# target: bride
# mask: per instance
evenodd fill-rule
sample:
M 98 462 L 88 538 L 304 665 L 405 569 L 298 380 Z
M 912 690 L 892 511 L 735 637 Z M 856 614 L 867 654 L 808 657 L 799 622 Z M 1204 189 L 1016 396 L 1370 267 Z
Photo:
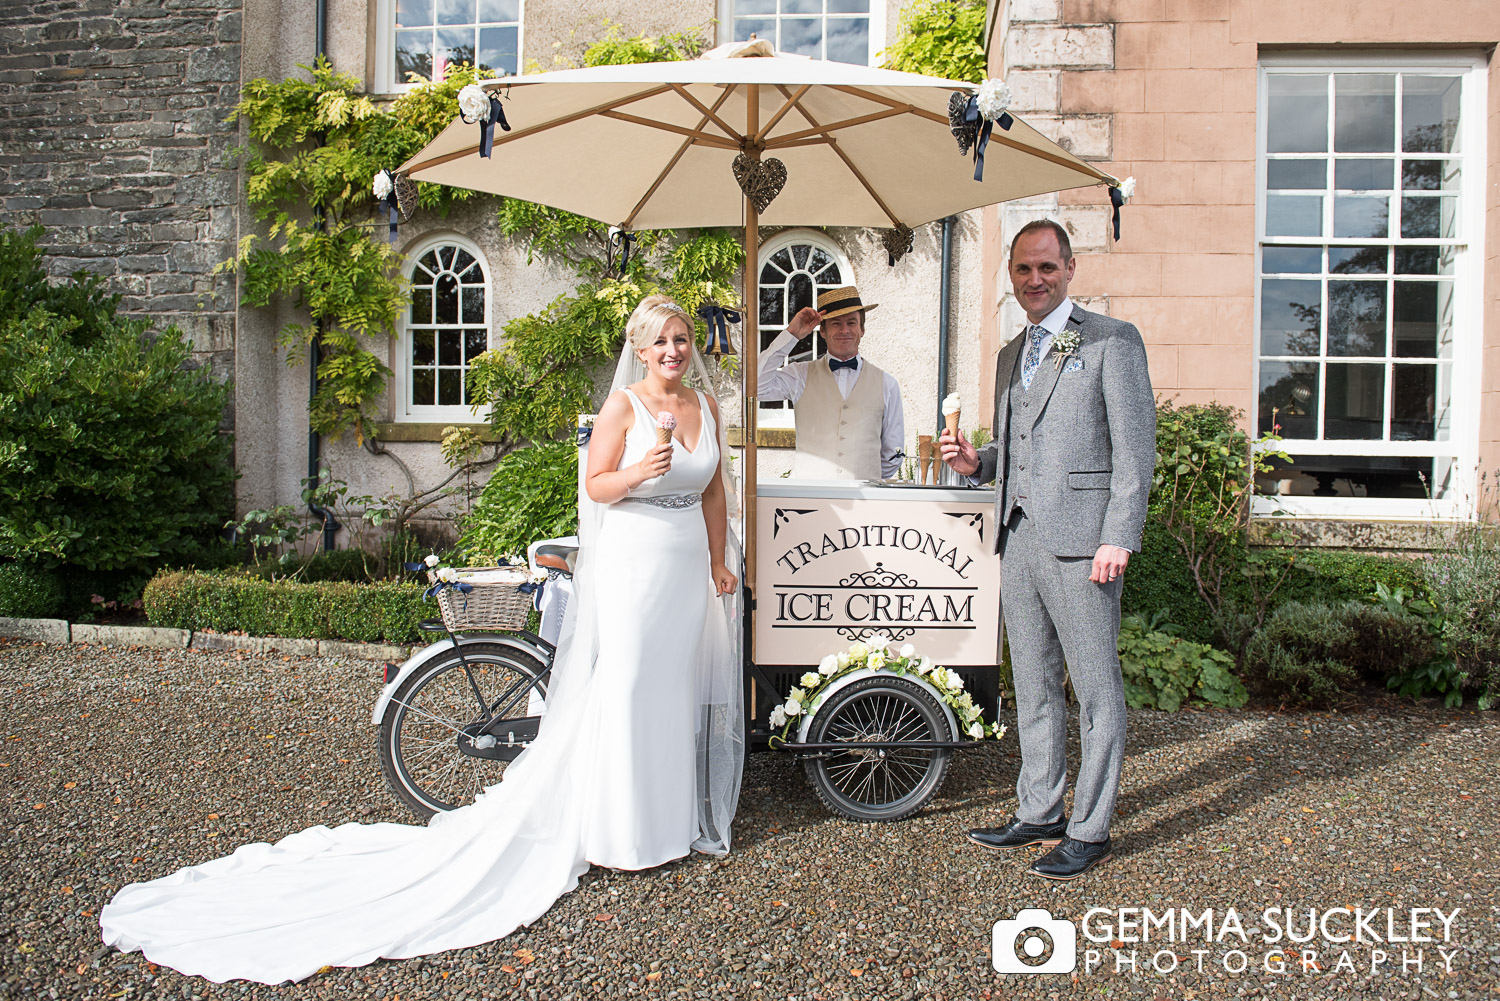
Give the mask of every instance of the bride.
M 691 368 L 707 383 L 687 312 L 666 296 L 650 296 L 631 315 L 613 390 L 600 411 L 580 474 L 580 555 L 540 735 L 472 805 L 434 817 L 427 828 L 393 824 L 319 826 L 154 880 L 123 887 L 99 915 L 105 942 L 190 975 L 271 983 L 305 978 L 325 966 L 355 966 L 481 944 L 535 921 L 593 864 L 631 870 L 657 866 L 695 851 L 726 854 L 743 756 L 737 581 L 738 549 L 728 528 L 723 433 L 715 400 L 683 383 Z M 675 418 L 673 438 L 657 444 L 657 415 Z

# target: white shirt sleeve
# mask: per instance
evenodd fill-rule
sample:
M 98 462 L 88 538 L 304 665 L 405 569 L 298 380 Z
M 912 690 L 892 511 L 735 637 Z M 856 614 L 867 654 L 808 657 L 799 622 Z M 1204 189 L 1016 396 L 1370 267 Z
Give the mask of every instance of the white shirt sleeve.
M 786 365 L 786 360 L 799 341 L 796 336 L 784 330 L 761 356 L 758 374 L 757 397 L 762 402 L 789 400 L 794 402 L 799 399 L 805 389 L 807 377 L 807 363 L 801 362 Z
M 904 416 L 901 392 L 898 381 L 890 373 L 884 372 L 884 413 L 881 436 L 881 463 L 882 477 L 888 479 L 895 477 L 900 471 L 905 442 Z

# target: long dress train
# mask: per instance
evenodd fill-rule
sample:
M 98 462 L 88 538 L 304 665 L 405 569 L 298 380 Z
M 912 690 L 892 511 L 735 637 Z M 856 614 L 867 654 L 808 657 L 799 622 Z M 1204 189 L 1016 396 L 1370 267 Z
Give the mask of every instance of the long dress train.
M 100 914 L 104 941 L 126 951 L 140 950 L 153 962 L 218 982 L 238 978 L 269 983 L 303 979 L 325 966 L 359 966 L 381 957 L 399 959 L 493 941 L 540 917 L 593 863 L 627 870 L 656 866 L 710 843 L 727 851 L 727 824 L 738 785 L 738 761 L 705 763 L 704 744 L 739 726 L 731 686 L 724 705 L 704 685 L 726 687 L 704 667 L 725 668 L 729 632 L 721 600 L 712 596 L 705 522 L 698 498 L 719 465 L 720 445 L 711 412 L 699 393 L 704 428 L 694 449 L 676 442 L 671 469 L 604 511 L 592 547 L 596 591 L 578 603 L 577 615 L 595 614 L 595 653 L 559 660 L 558 672 L 582 669 L 556 681 L 557 703 L 552 696 L 537 739 L 473 805 L 435 817 L 427 827 L 392 824 L 317 826 L 270 844 L 248 844 L 226 857 L 121 889 Z M 655 443 L 654 421 L 631 393 L 636 416 L 620 467 L 634 463 Z M 702 804 L 713 797 L 704 782 L 717 783 L 721 802 L 728 788 L 729 809 L 705 818 Z

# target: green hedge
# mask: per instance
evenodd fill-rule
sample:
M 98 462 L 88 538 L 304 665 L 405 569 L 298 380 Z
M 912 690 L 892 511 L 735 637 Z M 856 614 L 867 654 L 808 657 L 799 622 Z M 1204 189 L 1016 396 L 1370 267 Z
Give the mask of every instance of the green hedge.
M 62 608 L 64 595 L 56 574 L 29 563 L 9 562 L 0 564 L 0 616 L 23 618 L 47 618 L 56 615 Z
M 250 575 L 209 574 L 182 571 L 159 574 L 146 586 L 142 601 L 149 621 L 157 626 L 291 637 L 376 642 L 406 643 L 419 641 L 418 621 L 438 616 L 436 603 L 423 601 L 423 587 L 417 583 L 393 582 L 372 583 L 268 581 Z

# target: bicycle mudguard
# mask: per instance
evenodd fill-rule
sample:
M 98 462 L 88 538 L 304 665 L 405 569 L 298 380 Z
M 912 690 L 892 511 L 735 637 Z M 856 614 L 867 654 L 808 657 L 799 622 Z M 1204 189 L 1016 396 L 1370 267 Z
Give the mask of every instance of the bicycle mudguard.
M 901 677 L 928 691 L 944 713 L 950 730 L 951 740 L 964 739 L 963 733 L 951 708 L 944 702 L 942 694 L 929 682 L 914 670 L 900 677 L 891 671 L 863 668 L 841 677 L 823 693 L 817 705 L 808 709 L 804 714 L 796 732 L 797 742 L 804 742 L 814 717 L 822 706 L 826 704 L 831 696 L 848 685 L 865 678 L 881 676 L 893 679 Z
M 455 655 L 454 641 L 444 638 L 419 650 L 403 663 L 392 680 L 383 687 L 372 712 L 371 723 L 378 725 L 395 693 L 408 676 L 424 664 L 440 656 Z M 459 639 L 460 644 L 482 644 L 509 648 L 544 665 L 550 664 L 552 652 L 522 637 L 502 634 L 485 634 L 481 636 L 468 637 L 460 634 Z

